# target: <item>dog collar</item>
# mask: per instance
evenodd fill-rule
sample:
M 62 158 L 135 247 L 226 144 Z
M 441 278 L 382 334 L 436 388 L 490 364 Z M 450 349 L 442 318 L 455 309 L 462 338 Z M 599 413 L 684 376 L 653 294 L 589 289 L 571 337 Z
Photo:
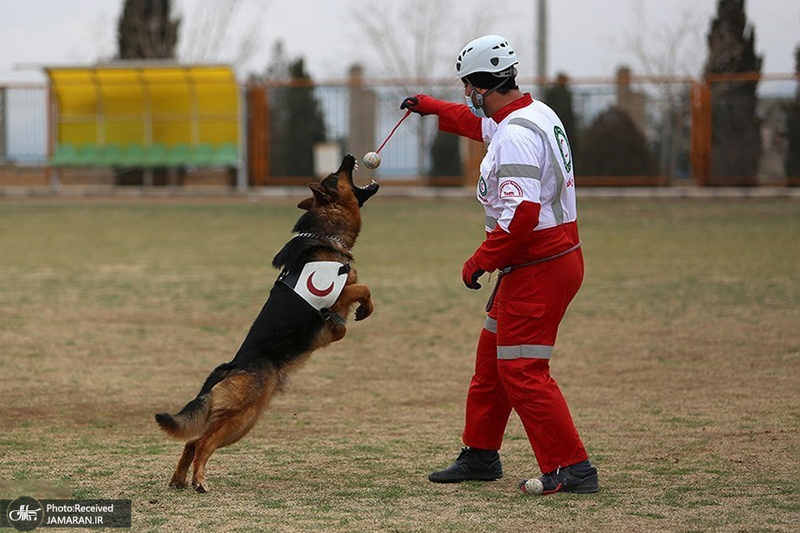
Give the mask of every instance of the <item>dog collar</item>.
M 329 235 L 323 235 L 315 233 L 309 232 L 304 232 L 302 233 L 298 233 L 294 235 L 294 238 L 312 238 L 323 239 L 335 242 L 342 245 L 349 253 L 350 247 L 340 238 L 335 236 Z

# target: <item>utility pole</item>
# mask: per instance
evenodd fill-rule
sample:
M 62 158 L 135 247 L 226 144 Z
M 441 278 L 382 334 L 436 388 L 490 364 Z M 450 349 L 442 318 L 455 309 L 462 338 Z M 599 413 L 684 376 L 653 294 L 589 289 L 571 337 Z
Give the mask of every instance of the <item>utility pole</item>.
M 538 0 L 537 33 L 537 75 L 540 79 L 544 79 L 547 75 L 547 0 Z
M 4 163 L 7 157 L 6 134 L 6 119 L 7 115 L 6 108 L 6 100 L 7 88 L 0 86 L 0 163 Z
M 546 0 L 538 0 L 537 30 L 536 41 L 536 54 L 537 60 L 536 73 L 539 84 L 547 77 L 547 4 Z

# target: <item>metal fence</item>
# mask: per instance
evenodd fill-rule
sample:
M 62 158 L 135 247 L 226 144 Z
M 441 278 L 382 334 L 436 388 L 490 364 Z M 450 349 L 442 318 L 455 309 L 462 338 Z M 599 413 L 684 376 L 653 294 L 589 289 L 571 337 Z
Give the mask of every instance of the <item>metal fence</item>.
M 577 180 L 586 184 L 659 184 L 705 183 L 698 178 L 698 128 L 696 92 L 699 82 L 688 79 L 637 78 L 622 70 L 615 79 L 557 80 L 547 84 L 534 85 L 533 80 L 520 80 L 521 88 L 548 102 L 564 118 L 573 148 Z M 331 170 L 309 161 L 305 168 L 314 168 L 300 175 L 281 175 L 275 172 L 276 143 L 281 139 L 286 122 L 275 121 L 282 114 L 292 121 L 290 101 L 294 92 L 305 91 L 323 118 L 325 141 L 320 143 L 339 152 L 350 151 L 360 158 L 368 151 L 376 149 L 404 114 L 398 107 L 404 97 L 419 91 L 452 102 L 463 102 L 463 91 L 458 80 L 415 84 L 356 79 L 317 83 L 268 83 L 248 85 L 249 98 L 248 143 L 250 184 L 257 185 L 300 183 Z M 48 88 L 43 85 L 0 85 L 0 164 L 47 166 L 49 150 Z M 759 76 L 757 83 L 757 113 L 760 123 L 761 152 L 755 178 L 757 183 L 780 184 L 787 182 L 786 166 L 792 149 L 789 142 L 788 117 L 798 105 L 798 76 Z M 439 142 L 436 117 L 408 117 L 381 152 L 383 161 L 375 176 L 388 181 L 428 184 L 444 183 L 434 174 L 435 145 Z M 477 164 L 482 148 L 479 144 L 461 140 L 442 153 L 459 160 L 460 173 L 445 183 L 468 184 L 477 180 Z M 315 152 L 292 146 L 283 149 L 284 157 L 315 160 Z M 263 107 L 260 120 L 255 110 Z
M 4 86 L 0 83 L 0 163 L 33 164 L 41 165 L 47 163 L 48 137 L 48 97 L 46 87 L 40 84 L 30 85 L 10 85 Z

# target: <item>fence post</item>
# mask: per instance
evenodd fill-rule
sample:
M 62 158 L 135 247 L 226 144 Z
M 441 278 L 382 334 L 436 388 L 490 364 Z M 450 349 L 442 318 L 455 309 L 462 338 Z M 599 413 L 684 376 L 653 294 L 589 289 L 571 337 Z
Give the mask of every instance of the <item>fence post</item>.
M 364 86 L 363 69 L 360 65 L 354 65 L 350 68 L 349 77 L 349 121 L 347 150 L 360 160 L 366 152 L 371 151 L 377 148 L 375 135 L 376 129 L 376 98 L 373 90 Z
M 248 136 L 248 124 L 247 120 L 248 114 L 249 102 L 247 98 L 247 85 L 239 86 L 237 90 L 237 97 L 239 101 L 238 114 L 237 120 L 238 120 L 237 144 L 238 148 L 236 174 L 236 190 L 243 191 L 247 190 L 249 181 L 248 176 L 249 169 L 248 160 L 249 149 Z
M 700 82 L 692 80 L 691 144 L 691 165 L 693 178 L 698 186 L 707 186 L 710 177 L 711 159 L 711 105 L 710 90 L 707 82 Z
M 254 186 L 263 186 L 267 184 L 269 173 L 269 148 L 270 128 L 267 89 L 262 85 L 253 85 L 247 89 L 247 116 L 248 130 L 247 141 L 248 145 L 247 154 L 247 164 L 249 168 L 249 181 Z
M 0 87 L 0 163 L 6 162 L 7 156 L 6 122 L 7 111 L 6 96 L 7 89 L 4 87 Z

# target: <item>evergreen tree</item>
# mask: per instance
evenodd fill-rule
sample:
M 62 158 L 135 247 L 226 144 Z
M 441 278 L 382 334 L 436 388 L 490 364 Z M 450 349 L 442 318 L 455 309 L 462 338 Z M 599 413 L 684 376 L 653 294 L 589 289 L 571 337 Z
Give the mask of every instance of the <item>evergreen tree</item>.
M 277 176 L 297 176 L 306 178 L 314 175 L 314 144 L 326 141 L 326 131 L 323 112 L 314 94 L 314 86 L 309 75 L 304 69 L 304 59 L 300 58 L 288 63 L 288 75 L 294 83 L 288 87 L 271 90 L 271 133 L 270 162 L 271 174 Z
M 118 46 L 118 59 L 174 59 L 180 19 L 170 19 L 171 5 L 170 0 L 125 0 L 122 14 L 119 19 L 117 36 Z
M 712 155 L 710 185 L 754 185 L 757 181 L 757 174 L 762 151 L 760 131 L 760 121 L 757 115 L 757 81 L 745 81 L 727 82 L 711 82 L 712 128 Z M 713 19 L 708 37 L 708 55 L 705 74 L 761 73 L 762 58 L 756 55 L 754 47 L 755 31 L 747 22 L 743 0 L 718 0 L 717 16 Z
M 574 162 L 580 159 L 580 137 L 579 133 L 573 105 L 573 98 L 571 90 L 569 86 L 569 79 L 567 75 L 563 73 L 558 73 L 556 83 L 547 87 L 544 92 L 542 100 L 555 111 L 563 123 L 568 139 Z
M 786 175 L 791 178 L 800 178 L 800 87 L 798 87 L 794 102 L 789 105 L 787 111 L 787 128 L 788 146 L 786 162 Z M 800 45 L 795 50 L 795 73 L 800 76 Z
M 583 158 L 581 162 L 581 175 L 598 176 L 652 176 L 658 174 L 658 165 L 644 135 L 625 111 L 617 107 L 612 107 L 598 116 L 586 130 L 583 137 Z
M 542 100 L 555 111 L 563 124 L 566 131 L 573 162 L 580 159 L 580 136 L 578 130 L 578 125 L 575 119 L 575 111 L 572 104 L 572 91 L 569 87 L 569 77 L 562 72 L 559 72 L 556 78 L 556 84 L 548 86 L 544 91 Z
M 430 148 L 431 162 L 430 176 L 459 176 L 463 174 L 459 146 L 460 141 L 458 136 L 454 134 L 438 131 Z

